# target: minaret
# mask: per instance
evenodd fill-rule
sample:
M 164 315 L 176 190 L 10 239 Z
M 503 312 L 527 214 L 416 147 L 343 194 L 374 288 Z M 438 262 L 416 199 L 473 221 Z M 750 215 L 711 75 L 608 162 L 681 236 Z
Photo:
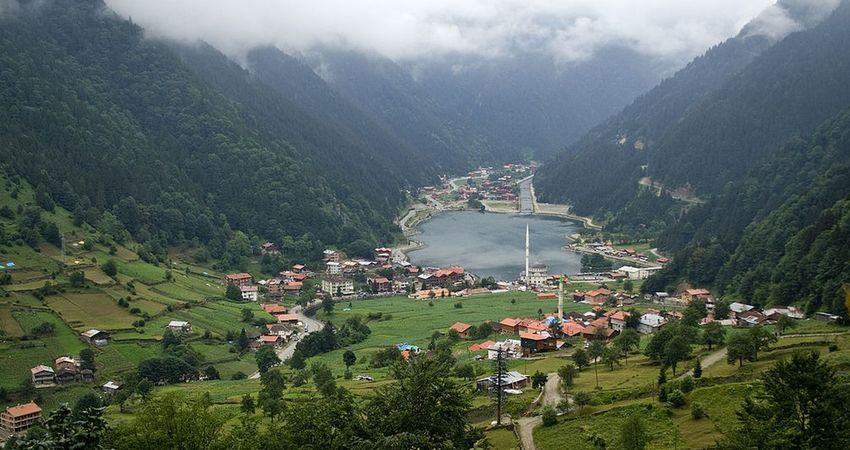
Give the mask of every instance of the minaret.
M 529 226 L 527 223 L 526 228 L 525 253 L 525 282 L 526 288 L 530 288 L 530 271 L 529 273 L 530 268 L 529 261 L 530 251 L 529 230 Z
M 561 275 L 559 284 L 558 301 L 558 320 L 563 322 L 563 317 L 564 283 L 564 277 L 565 276 Z

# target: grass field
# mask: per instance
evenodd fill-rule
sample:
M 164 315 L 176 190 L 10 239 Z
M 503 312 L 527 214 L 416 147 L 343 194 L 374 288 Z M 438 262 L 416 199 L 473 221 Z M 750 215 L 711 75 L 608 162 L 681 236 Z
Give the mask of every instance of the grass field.
M 520 445 L 513 431 L 503 428 L 496 429 L 485 432 L 485 435 L 488 441 L 494 450 L 511 450 L 518 449 Z
M 122 372 L 135 369 L 139 362 L 145 359 L 157 356 L 161 353 L 161 347 L 157 344 L 153 344 L 133 342 L 112 342 L 101 350 L 96 359 L 100 366 L 106 369 L 110 372 Z
M 55 311 L 71 326 L 80 331 L 84 331 L 93 328 L 108 330 L 131 328 L 132 322 L 139 319 L 129 313 L 128 309 L 120 307 L 113 298 L 106 294 L 89 293 L 81 294 L 66 293 L 60 296 L 51 297 L 47 299 L 48 306 Z
M 459 322 L 477 325 L 487 320 L 499 321 L 506 317 L 537 317 L 538 310 L 550 312 L 557 307 L 556 302 L 549 300 L 537 300 L 535 294 L 514 292 L 462 299 L 434 299 L 430 307 L 428 301 L 420 301 L 399 297 L 353 301 L 351 311 L 342 311 L 349 305 L 345 303 L 338 303 L 334 313 L 329 316 L 320 313 L 320 319 L 333 321 L 338 327 L 349 317 L 360 314 L 365 320 L 366 314 L 381 312 L 384 316 L 388 314 L 392 316 L 391 320 L 369 321 L 368 325 L 372 332 L 366 340 L 351 347 L 360 361 L 351 369 L 356 373 L 384 374 L 381 370 L 370 369 L 364 359 L 380 348 L 401 343 L 409 343 L 426 348 L 434 331 L 447 332 L 452 323 Z M 342 353 L 347 349 L 341 349 L 312 358 L 326 363 L 337 373 L 343 373 Z M 565 305 L 565 311 L 585 311 L 589 309 L 587 305 L 570 302 Z M 468 341 L 457 348 L 464 348 L 477 341 Z M 456 302 L 462 303 L 462 308 L 453 307 Z
M 7 303 L 0 303 L 0 328 L 5 336 L 12 337 L 19 337 L 24 335 L 24 331 L 13 316 L 12 312 L 11 305 Z
M 110 277 L 106 275 L 103 271 L 98 268 L 92 268 L 84 270 L 85 278 L 98 285 L 109 285 L 114 283 L 114 280 Z

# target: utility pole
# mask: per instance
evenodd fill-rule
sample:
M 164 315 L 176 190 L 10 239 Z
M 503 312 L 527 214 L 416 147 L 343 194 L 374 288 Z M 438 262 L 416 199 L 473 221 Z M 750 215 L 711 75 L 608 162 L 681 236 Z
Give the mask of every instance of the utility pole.
M 502 355 L 503 351 L 500 345 L 497 351 L 496 369 L 496 388 L 497 410 L 497 426 L 501 426 L 503 393 L 503 385 L 504 363 Z

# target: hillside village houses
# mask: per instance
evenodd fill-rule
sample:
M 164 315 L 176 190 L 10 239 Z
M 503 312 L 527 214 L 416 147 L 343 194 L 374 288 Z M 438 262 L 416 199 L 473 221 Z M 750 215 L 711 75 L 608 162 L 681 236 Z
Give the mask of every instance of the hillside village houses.
M 101 347 L 107 345 L 111 337 L 109 333 L 95 329 L 91 329 L 81 334 L 82 339 L 87 342 L 98 347 Z
M 171 320 L 166 326 L 167 329 L 175 333 L 189 333 L 192 331 L 192 327 L 190 323 L 186 321 Z
M 243 300 L 248 301 L 254 302 L 258 301 L 259 295 L 259 290 L 258 286 L 252 285 L 244 285 L 239 287 L 241 294 Z
M 60 356 L 54 360 L 53 367 L 45 365 L 39 365 L 30 369 L 31 373 L 31 379 L 34 386 L 38 388 L 55 386 L 57 384 L 65 384 L 79 381 L 88 383 L 93 381 L 93 372 L 88 369 L 84 369 L 80 370 L 80 365 L 79 361 L 69 356 Z
M 10 406 L 0 413 L 0 428 L 9 433 L 22 433 L 26 431 L 31 427 L 42 422 L 42 409 L 35 402 L 30 402 L 25 404 L 19 404 L 15 406 Z

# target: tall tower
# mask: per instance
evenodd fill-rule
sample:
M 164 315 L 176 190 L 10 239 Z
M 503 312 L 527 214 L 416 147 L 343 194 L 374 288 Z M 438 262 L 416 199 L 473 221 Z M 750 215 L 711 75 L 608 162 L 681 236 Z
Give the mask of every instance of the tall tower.
M 563 311 L 564 289 L 564 277 L 565 276 L 561 275 L 559 284 L 558 299 L 558 320 L 563 322 Z
M 525 251 L 525 284 L 526 288 L 530 288 L 530 266 L 529 262 L 530 252 L 529 227 L 527 222 L 526 228 Z

